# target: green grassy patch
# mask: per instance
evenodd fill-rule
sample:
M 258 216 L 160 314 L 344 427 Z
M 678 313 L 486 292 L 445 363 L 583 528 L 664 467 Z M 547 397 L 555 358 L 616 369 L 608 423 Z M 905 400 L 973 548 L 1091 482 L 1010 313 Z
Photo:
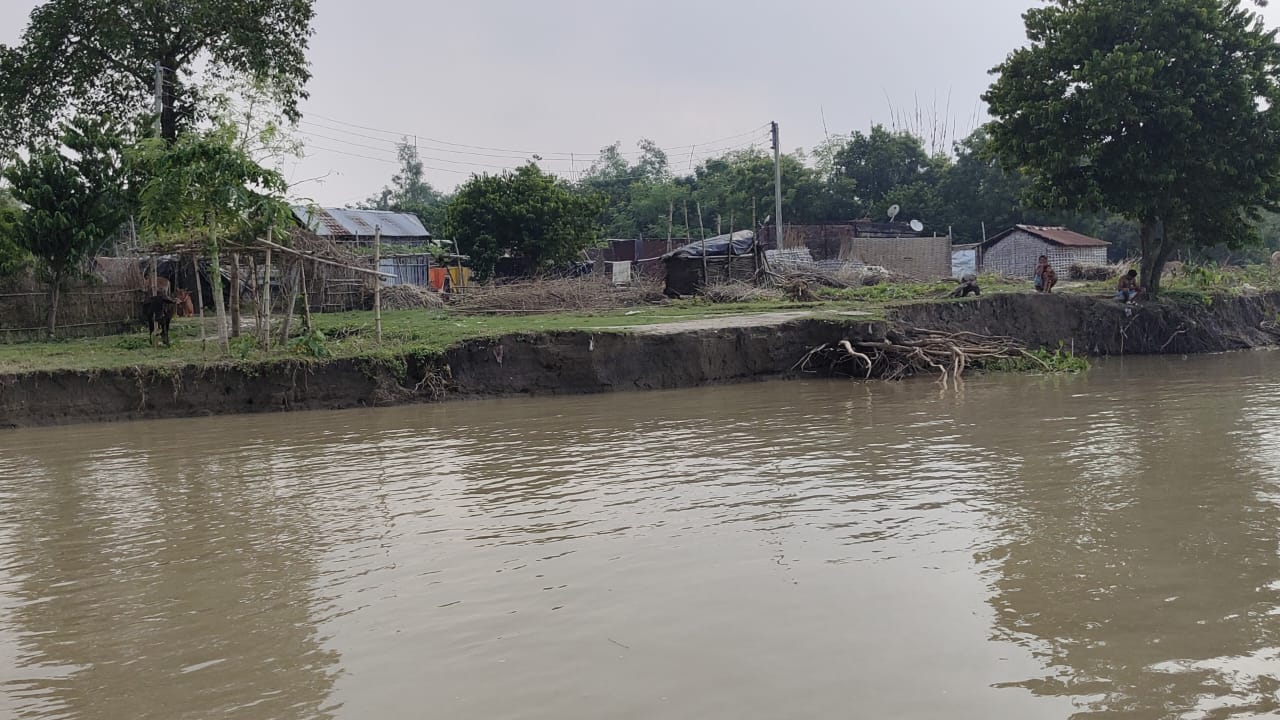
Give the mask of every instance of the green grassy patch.
M 216 346 L 213 318 L 205 317 L 207 341 L 201 345 L 198 318 L 175 319 L 171 331 L 172 347 L 152 346 L 145 333 L 38 343 L 0 344 L 0 373 L 61 370 L 88 371 L 128 368 L 168 368 L 196 365 L 206 366 L 251 365 L 278 360 L 310 361 L 332 358 L 359 358 L 384 359 L 408 355 L 431 356 L 463 341 L 514 334 L 578 330 L 618 332 L 634 326 L 712 317 L 795 310 L 842 309 L 839 305 L 778 302 L 715 304 L 699 301 L 684 302 L 616 310 L 600 313 L 524 315 L 465 315 L 450 311 L 403 310 L 383 312 L 383 342 L 377 343 L 373 312 L 355 312 L 313 315 L 316 333 L 306 337 L 294 337 L 283 348 L 274 342 L 270 353 L 261 349 L 247 328 L 243 337 L 231 340 L 231 353 L 225 354 Z M 294 318 L 295 333 L 301 334 L 301 320 Z

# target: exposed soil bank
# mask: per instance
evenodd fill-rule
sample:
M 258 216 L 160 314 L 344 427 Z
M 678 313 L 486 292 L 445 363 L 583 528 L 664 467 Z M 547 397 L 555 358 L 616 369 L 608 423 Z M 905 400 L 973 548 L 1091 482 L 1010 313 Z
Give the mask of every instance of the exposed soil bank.
M 1099 356 L 1134 354 L 1191 354 L 1247 349 L 1280 343 L 1280 336 L 1263 328 L 1263 322 L 1276 322 L 1280 313 L 1280 292 L 1247 297 L 1233 296 L 1216 297 L 1209 304 L 1185 303 L 1148 303 L 1127 306 L 1118 302 L 1079 295 L 1006 294 L 990 296 L 971 302 L 922 304 L 896 308 L 892 318 L 905 326 L 1013 337 L 1031 347 L 1058 348 L 1060 343 L 1080 354 Z
M 305 409 L 331 409 L 502 395 L 592 393 L 619 390 L 674 388 L 785 376 L 810 348 L 844 339 L 882 339 L 888 323 L 854 317 L 815 317 L 796 313 L 719 319 L 715 322 L 652 326 L 636 332 L 572 332 L 509 336 L 465 343 L 433 358 L 407 357 L 394 361 L 340 360 L 323 363 L 281 362 L 243 367 L 191 367 L 179 369 L 131 369 L 90 373 L 69 371 L 0 375 L 0 426 L 14 427 Z M 999 295 L 965 302 L 911 305 L 894 310 L 892 321 L 906 326 L 1016 337 L 1030 345 L 1054 348 L 1061 343 L 1090 354 L 1214 352 L 1275 344 L 1280 338 L 1261 328 L 1280 314 L 1280 293 L 1257 297 L 1220 299 L 1208 307 L 1166 304 L 1127 309 L 1117 303 L 1078 296 Z

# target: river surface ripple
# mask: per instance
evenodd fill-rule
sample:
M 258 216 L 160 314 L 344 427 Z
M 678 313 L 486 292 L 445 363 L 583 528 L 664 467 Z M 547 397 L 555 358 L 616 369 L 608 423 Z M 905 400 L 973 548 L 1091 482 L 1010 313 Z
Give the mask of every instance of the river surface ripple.
M 881 718 L 1228 718 L 1280 715 L 1280 351 L 1214 357 L 1107 360 L 1083 377 L 989 376 L 946 391 L 931 383 L 786 382 L 671 392 L 477 402 L 366 411 L 247 416 L 0 433 L 0 717 L 126 720 L 184 718 Z

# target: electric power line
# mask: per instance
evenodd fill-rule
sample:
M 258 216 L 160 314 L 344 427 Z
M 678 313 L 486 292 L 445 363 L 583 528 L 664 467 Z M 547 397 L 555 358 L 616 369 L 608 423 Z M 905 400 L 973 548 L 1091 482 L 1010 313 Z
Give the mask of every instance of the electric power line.
M 366 135 L 302 120 L 302 124 L 383 143 L 386 147 L 371 145 L 306 129 L 301 130 L 304 134 L 348 145 L 378 152 L 396 153 L 405 140 L 393 140 Z M 694 162 L 718 156 L 743 148 L 757 145 L 769 139 L 766 131 L 762 130 L 750 140 L 736 144 L 710 143 L 694 147 L 687 160 L 681 155 L 675 164 L 691 168 Z M 494 169 L 511 168 L 512 163 L 499 165 L 431 156 L 420 156 L 429 161 Z M 576 157 L 537 157 L 538 163 L 567 163 L 571 165 L 581 162 L 587 165 L 588 171 L 600 160 L 587 155 L 581 161 Z M 443 152 L 515 160 L 520 164 L 535 160 L 534 156 L 492 155 L 428 147 L 427 149 Z M 583 171 L 570 170 L 575 173 Z
M 413 138 L 431 143 L 474 150 L 482 150 L 494 152 L 511 153 L 521 156 L 536 155 L 544 157 L 552 156 L 575 157 L 580 155 L 588 157 L 596 155 L 600 151 L 588 152 L 548 152 L 474 145 L 441 140 L 422 134 L 410 132 L 401 132 L 352 123 L 312 112 L 311 116 L 341 125 L 403 138 Z M 761 132 L 769 127 L 767 123 L 750 130 L 714 140 L 691 144 L 657 148 L 666 152 L 714 145 L 734 140 Z M 619 155 L 643 155 L 645 151 L 619 151 Z

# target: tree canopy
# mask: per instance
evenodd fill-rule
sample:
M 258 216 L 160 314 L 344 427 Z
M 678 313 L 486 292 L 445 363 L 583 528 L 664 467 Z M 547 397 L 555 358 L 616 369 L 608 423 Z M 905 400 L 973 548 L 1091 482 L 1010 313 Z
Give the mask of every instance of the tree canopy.
M 223 240 L 253 235 L 265 228 L 285 223 L 292 215 L 281 197 L 288 187 L 280 173 L 260 166 L 237 142 L 235 129 L 225 126 L 203 133 L 184 134 L 171 146 L 159 140 L 144 141 L 137 149 L 134 161 L 147 178 L 140 194 L 144 228 L 155 244 L 177 246 L 195 241 L 209 255 L 212 267 L 211 282 L 218 321 L 220 343 L 227 350 L 227 325 L 221 286 L 220 253 Z
M 868 132 L 833 135 L 809 154 L 799 151 L 782 154 L 784 223 L 841 223 L 864 218 L 882 220 L 891 204 L 901 205 L 901 219 L 920 219 L 930 231 L 944 234 L 951 229 L 957 242 L 979 242 L 985 229 L 991 235 L 1016 223 L 1064 224 L 1114 243 L 1112 250 L 1122 257 L 1136 240 L 1135 226 L 1103 212 L 1080 212 L 1039 208 L 1024 201 L 1028 181 L 1017 169 L 994 155 L 986 128 L 979 128 L 955 146 L 954 154 L 930 156 L 918 136 L 875 126 Z M 600 217 L 608 237 L 663 239 L 670 233 L 674 239 L 694 238 L 720 230 L 742 229 L 765 223 L 774 210 L 773 157 L 762 149 L 748 148 L 706 158 L 687 174 L 674 173 L 666 163 L 665 153 L 648 141 L 639 142 L 639 159 L 628 162 L 618 143 L 607 147 L 574 186 L 579 193 L 602 194 L 607 201 Z
M 209 79 L 245 77 L 266 82 L 280 91 L 285 114 L 293 120 L 299 116 L 297 101 L 306 97 L 305 84 L 310 76 L 306 55 L 314 12 L 312 0 L 50 0 L 34 10 L 19 46 L 0 48 L 0 143 L 12 149 L 55 128 L 58 119 L 76 114 L 105 115 L 132 121 L 152 117 L 157 64 L 162 72 L 163 104 L 160 120 L 163 138 L 172 141 L 201 114 L 204 100 L 197 74 Z
M 397 147 L 401 170 L 392 177 L 391 184 L 359 205 L 363 209 L 403 212 L 415 215 L 430 232 L 437 233 L 445 226 L 445 207 L 447 198 L 425 181 L 424 166 L 416 146 L 409 143 L 407 138 L 403 138 Z
M 12 185 L 12 195 L 26 207 L 13 218 L 12 236 L 14 244 L 34 257 L 50 288 L 49 335 L 55 334 L 59 293 L 66 282 L 78 274 L 85 261 L 116 233 L 127 215 L 123 178 L 123 148 L 117 135 L 102 123 L 79 119 L 64 126 L 60 145 L 46 144 L 30 148 L 26 158 L 18 159 L 4 169 L 4 177 Z
M 1014 52 L 996 70 L 1000 75 L 985 96 L 995 120 L 990 129 L 992 148 L 1010 164 L 1026 172 L 1031 198 L 1043 206 L 1065 210 L 1111 211 L 1141 224 L 1142 282 L 1154 295 L 1167 257 L 1180 245 L 1240 244 L 1252 240 L 1260 208 L 1273 206 L 1280 191 L 1280 48 L 1257 14 L 1232 0 L 1059 0 L 1024 14 L 1030 45 Z
M 448 207 L 447 222 L 448 231 L 461 252 L 470 256 L 473 268 L 482 279 L 491 275 L 499 259 L 507 255 L 525 263 L 535 271 L 578 259 L 581 251 L 599 239 L 601 230 L 598 220 L 604 201 L 598 194 L 576 194 L 567 183 L 541 171 L 535 164 L 529 163 L 513 172 L 491 175 L 474 176 L 458 189 Z

